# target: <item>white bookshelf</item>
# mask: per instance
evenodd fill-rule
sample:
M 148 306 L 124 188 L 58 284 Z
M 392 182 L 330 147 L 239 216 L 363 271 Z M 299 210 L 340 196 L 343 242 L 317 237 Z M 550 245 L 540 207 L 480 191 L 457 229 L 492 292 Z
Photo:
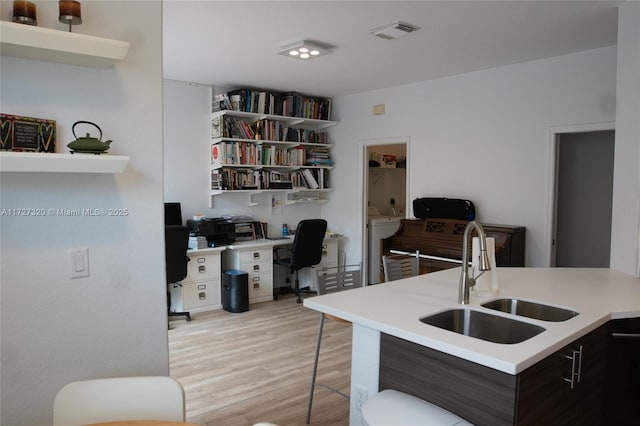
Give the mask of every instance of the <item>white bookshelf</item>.
M 211 152 L 216 145 L 220 146 L 226 143 L 244 144 L 251 147 L 266 146 L 278 147 L 286 150 L 297 147 L 305 149 L 322 148 L 329 149 L 334 145 L 327 143 L 296 142 L 265 139 L 260 138 L 252 139 L 222 136 L 219 127 L 224 116 L 231 117 L 251 124 L 261 120 L 268 120 L 281 123 L 283 127 L 299 129 L 310 129 L 318 131 L 337 125 L 335 121 L 304 118 L 227 110 L 211 112 Z M 315 189 L 295 186 L 289 189 L 236 189 L 228 190 L 212 189 L 209 193 L 209 207 L 213 207 L 213 200 L 215 196 L 231 194 L 244 194 L 248 199 L 247 205 L 252 206 L 259 205 L 253 196 L 264 193 L 284 193 L 284 203 L 287 205 L 303 203 L 322 203 L 328 201 L 327 196 L 331 190 L 329 188 Z M 211 171 L 222 169 L 233 170 L 257 170 L 290 171 L 322 169 L 327 171 L 333 169 L 333 165 L 278 164 L 262 164 L 259 156 L 252 157 L 254 161 L 247 164 L 227 163 L 225 158 L 219 157 L 211 161 Z

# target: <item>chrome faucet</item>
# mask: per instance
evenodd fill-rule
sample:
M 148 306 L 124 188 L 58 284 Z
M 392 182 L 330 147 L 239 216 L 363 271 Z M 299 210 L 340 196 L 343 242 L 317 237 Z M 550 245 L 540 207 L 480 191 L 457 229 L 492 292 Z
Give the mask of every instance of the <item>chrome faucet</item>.
M 472 229 L 475 229 L 478 235 L 479 241 L 479 247 L 480 251 L 479 256 L 479 271 L 487 271 L 491 269 L 489 260 L 486 249 L 486 236 L 484 230 L 479 222 L 474 221 L 470 221 L 467 225 L 464 232 L 463 241 L 462 268 L 459 286 L 459 290 L 458 303 L 463 304 L 469 304 L 469 289 L 475 285 L 475 278 L 469 275 L 469 264 L 468 266 L 469 256 L 468 243 L 470 238 Z

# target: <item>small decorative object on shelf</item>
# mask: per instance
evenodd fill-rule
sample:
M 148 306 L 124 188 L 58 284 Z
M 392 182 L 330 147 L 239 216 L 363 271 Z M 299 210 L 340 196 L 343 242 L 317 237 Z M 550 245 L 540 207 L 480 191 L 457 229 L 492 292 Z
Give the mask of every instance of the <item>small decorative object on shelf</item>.
M 21 0 L 13 0 L 13 22 L 25 24 L 30 25 L 37 25 L 36 12 L 36 6 L 33 2 Z
M 79 2 L 74 0 L 59 0 L 59 22 L 63 23 L 68 24 L 69 32 L 73 31 L 72 30 L 72 25 L 78 25 L 82 23 L 81 12 L 81 6 Z
M 72 132 L 76 140 L 75 140 L 66 145 L 71 151 L 71 153 L 92 153 L 98 155 L 108 150 L 112 141 L 110 140 L 103 142 L 101 141 L 102 137 L 102 132 L 99 126 L 94 123 L 86 121 L 77 121 L 72 127 Z M 86 136 L 78 138 L 75 133 L 75 127 L 79 124 L 88 124 L 97 128 L 100 134 L 100 138 L 92 138 L 88 132 Z
M 55 151 L 56 135 L 56 121 L 52 120 L 5 114 L 0 114 L 0 150 L 17 151 L 46 152 L 51 153 Z

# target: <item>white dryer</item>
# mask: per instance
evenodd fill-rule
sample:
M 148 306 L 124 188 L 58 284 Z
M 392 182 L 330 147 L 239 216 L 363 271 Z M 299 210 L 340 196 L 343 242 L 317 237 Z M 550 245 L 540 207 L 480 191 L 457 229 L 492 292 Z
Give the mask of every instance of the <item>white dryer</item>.
M 388 216 L 376 215 L 368 217 L 368 284 L 376 284 L 380 282 L 381 260 L 381 253 L 380 249 L 381 239 L 391 236 L 396 232 L 400 225 L 401 216 Z

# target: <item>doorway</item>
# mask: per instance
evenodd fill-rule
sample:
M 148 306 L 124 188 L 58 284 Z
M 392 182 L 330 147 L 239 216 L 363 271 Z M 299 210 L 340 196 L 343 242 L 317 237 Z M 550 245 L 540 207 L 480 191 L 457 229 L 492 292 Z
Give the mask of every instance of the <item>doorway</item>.
M 400 220 L 406 217 L 408 193 L 408 155 L 409 137 L 398 137 L 364 141 L 363 152 L 364 169 L 363 178 L 364 210 L 363 225 L 363 270 L 367 284 L 376 284 L 381 281 L 380 266 L 380 239 L 393 235 L 400 225 Z
M 601 130 L 555 133 L 555 190 L 554 217 L 552 229 L 552 248 L 551 266 L 562 267 L 609 267 L 610 257 L 613 184 L 614 150 L 615 131 L 610 128 Z

